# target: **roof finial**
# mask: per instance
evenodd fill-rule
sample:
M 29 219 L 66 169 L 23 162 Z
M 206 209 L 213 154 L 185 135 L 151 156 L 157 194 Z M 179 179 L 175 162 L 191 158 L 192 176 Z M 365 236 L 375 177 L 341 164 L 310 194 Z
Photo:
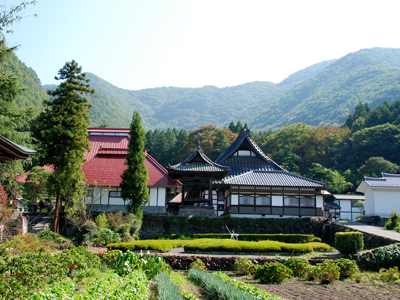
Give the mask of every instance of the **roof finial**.
M 198 146 L 200 149 L 200 140 L 198 140 Z

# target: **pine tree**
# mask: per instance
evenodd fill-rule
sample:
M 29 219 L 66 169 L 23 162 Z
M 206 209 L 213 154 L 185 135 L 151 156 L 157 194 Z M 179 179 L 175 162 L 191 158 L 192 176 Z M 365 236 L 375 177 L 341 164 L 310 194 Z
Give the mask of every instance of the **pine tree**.
M 55 77 L 56 80 L 65 80 L 55 90 L 47 92 L 54 98 L 50 101 L 44 100 L 45 111 L 41 112 L 37 120 L 37 125 L 33 126 L 32 132 L 37 141 L 37 148 L 39 155 L 39 163 L 43 165 L 54 165 L 54 172 L 53 176 L 49 178 L 49 186 L 53 187 L 54 193 L 57 197 L 54 219 L 54 231 L 58 233 L 59 227 L 59 217 L 61 201 L 65 203 L 65 210 L 72 214 L 78 207 L 82 208 L 81 202 L 83 202 L 85 177 L 83 172 L 81 171 L 82 165 L 85 161 L 84 155 L 85 149 L 90 151 L 90 143 L 87 137 L 87 128 L 90 123 L 88 114 L 92 104 L 82 95 L 88 93 L 94 94 L 94 90 L 90 89 L 89 80 L 78 65 L 78 63 L 73 60 L 67 63 L 58 72 L 58 76 Z
M 121 189 L 121 197 L 126 201 L 128 201 L 128 211 L 132 212 L 141 220 L 143 215 L 142 205 L 148 201 L 150 197 L 148 191 L 147 182 L 148 184 L 148 172 L 145 163 L 144 144 L 143 139 L 145 132 L 142 126 L 140 114 L 135 109 L 130 126 L 130 140 L 128 145 L 129 151 L 126 157 L 126 163 L 128 167 L 122 175 L 122 181 L 120 185 Z

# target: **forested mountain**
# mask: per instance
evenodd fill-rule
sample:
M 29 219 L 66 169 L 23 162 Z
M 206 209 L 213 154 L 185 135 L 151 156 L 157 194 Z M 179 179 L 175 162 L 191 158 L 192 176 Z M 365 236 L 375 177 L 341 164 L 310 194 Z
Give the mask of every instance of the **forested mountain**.
M 264 129 L 269 127 L 278 128 L 284 125 L 299 122 L 315 126 L 343 124 L 349 114 L 360 101 L 369 103 L 373 108 L 387 100 L 390 103 L 400 98 L 400 49 L 378 48 L 373 48 L 351 53 L 335 61 L 328 65 L 315 75 L 300 83 L 269 108 L 263 111 L 251 124 L 254 129 Z

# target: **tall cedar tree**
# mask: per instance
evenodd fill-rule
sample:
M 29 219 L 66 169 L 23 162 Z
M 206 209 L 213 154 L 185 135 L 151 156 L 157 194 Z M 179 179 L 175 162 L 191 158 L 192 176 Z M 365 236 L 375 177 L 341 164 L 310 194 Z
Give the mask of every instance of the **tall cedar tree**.
M 135 109 L 130 126 L 130 139 L 128 147 L 129 149 L 125 163 L 128 167 L 122 175 L 122 181 L 120 185 L 121 189 L 121 197 L 126 201 L 128 201 L 128 211 L 135 213 L 140 220 L 143 215 L 142 204 L 146 203 L 149 199 L 148 186 L 147 188 L 148 178 L 148 172 L 145 163 L 146 157 L 144 153 L 144 139 L 145 131 L 142 126 L 140 114 Z
M 89 80 L 85 78 L 86 74 L 82 72 L 77 62 L 73 60 L 66 63 L 63 68 L 58 71 L 58 76 L 55 77 L 56 80 L 65 80 L 54 90 L 47 93 L 53 97 L 52 101 L 44 100 L 43 102 L 45 109 L 39 116 L 37 120 L 37 124 L 33 127 L 32 132 L 37 141 L 37 148 L 39 155 L 39 163 L 43 165 L 54 165 L 54 175 L 48 179 L 48 185 L 54 189 L 54 193 L 57 197 L 54 218 L 54 232 L 58 232 L 59 228 L 59 218 L 61 202 L 64 200 L 65 210 L 72 210 L 83 206 L 78 203 L 83 201 L 83 196 L 85 179 L 84 174 L 81 170 L 82 165 L 85 161 L 84 154 L 85 150 L 90 151 L 90 143 L 87 138 L 87 128 L 90 123 L 88 114 L 89 110 L 92 106 L 86 98 L 82 96 L 86 93 L 94 94 L 94 90 L 90 89 Z

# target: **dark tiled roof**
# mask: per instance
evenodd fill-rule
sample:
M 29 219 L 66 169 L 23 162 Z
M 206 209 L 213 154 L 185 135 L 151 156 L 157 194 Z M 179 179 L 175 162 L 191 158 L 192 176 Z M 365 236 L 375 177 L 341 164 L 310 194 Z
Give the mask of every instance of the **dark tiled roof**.
M 400 175 L 398 174 L 394 174 L 382 173 L 382 177 L 378 178 L 365 177 L 363 181 L 366 184 L 371 187 L 392 187 L 399 188 L 400 186 Z
M 326 187 L 326 184 L 313 180 L 299 176 L 291 174 L 286 171 L 251 171 L 240 175 L 232 177 L 222 180 L 223 184 L 232 185 L 264 186 L 281 187 L 293 187 L 312 188 L 316 188 L 321 189 Z
M 337 200 L 365 200 L 365 196 L 363 195 L 356 195 L 340 194 L 332 194 L 333 197 Z
M 30 160 L 29 154 L 30 155 L 32 155 L 36 153 L 36 151 L 25 147 L 15 143 L 12 141 L 0 135 L 0 161 L 3 161 L 19 159 Z
M 285 170 L 267 156 L 252 139 L 249 134 L 249 130 L 245 127 L 240 133 L 236 140 L 218 157 L 215 163 L 227 166 L 229 166 L 231 170 L 228 175 L 228 177 L 237 175 L 246 172 L 250 170 Z M 233 156 L 234 153 L 241 149 L 246 149 L 251 150 L 258 156 Z
M 167 170 L 181 171 L 194 172 L 228 172 L 230 167 L 226 166 L 220 165 L 211 161 L 203 152 L 200 146 L 197 146 L 191 155 L 186 159 L 182 163 L 168 167 Z

